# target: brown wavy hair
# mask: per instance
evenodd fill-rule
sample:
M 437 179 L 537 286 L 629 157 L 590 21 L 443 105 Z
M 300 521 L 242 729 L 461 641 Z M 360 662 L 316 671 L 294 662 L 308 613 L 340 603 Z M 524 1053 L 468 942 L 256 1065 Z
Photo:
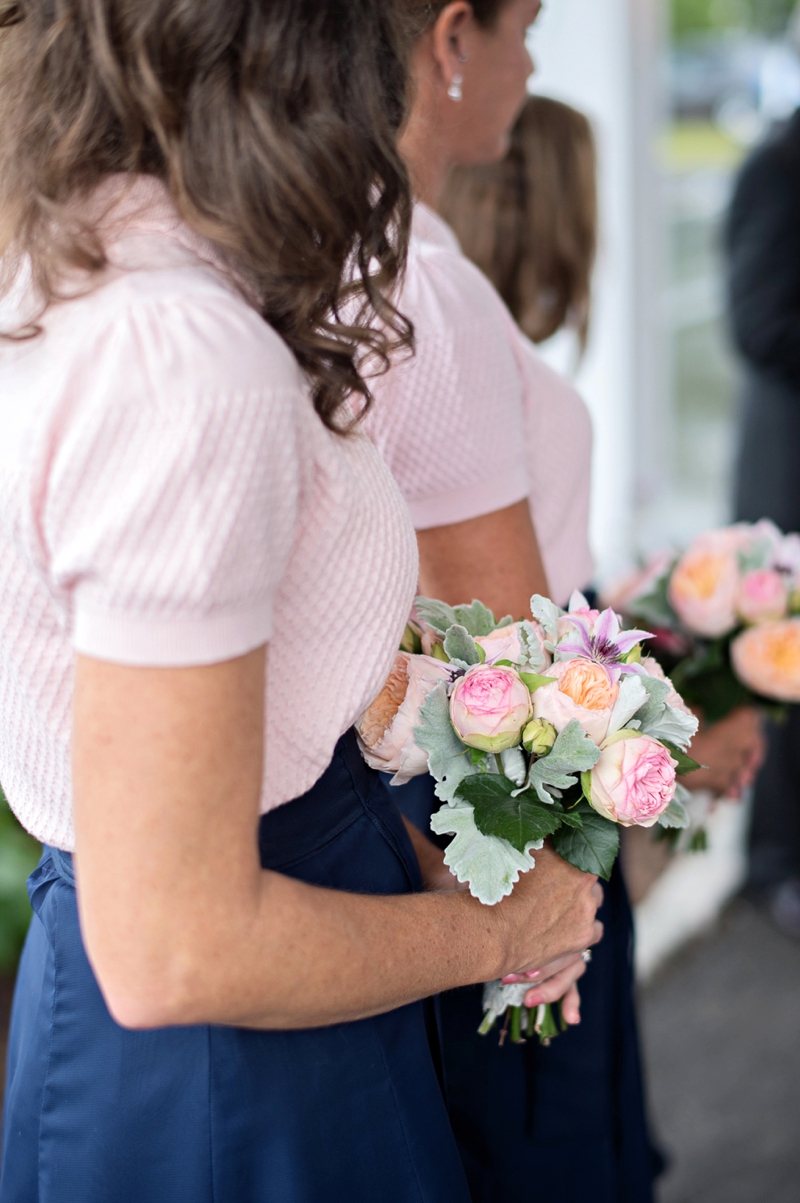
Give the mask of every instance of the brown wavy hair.
M 583 349 L 587 341 L 591 296 L 591 278 L 596 254 L 597 232 L 596 155 L 591 125 L 584 115 L 567 105 L 543 96 L 530 96 L 514 128 L 508 153 L 502 162 L 490 166 L 453 168 L 438 208 L 454 230 L 466 255 L 490 278 L 525 333 L 535 342 L 542 342 L 567 323 L 577 331 Z
M 395 146 L 405 111 L 407 31 L 392 0 L 0 0 L 0 245 L 6 289 L 27 257 L 42 309 L 63 295 L 65 277 L 77 269 L 93 275 L 107 264 L 98 231 L 76 216 L 76 204 L 111 173 L 148 174 L 164 180 L 183 220 L 217 245 L 231 266 L 252 283 L 257 309 L 285 340 L 310 379 L 316 410 L 326 426 L 339 429 L 338 412 L 348 393 L 357 392 L 370 402 L 366 376 L 387 369 L 394 351 L 412 342 L 412 329 L 389 300 L 405 259 L 411 203 L 407 174 Z

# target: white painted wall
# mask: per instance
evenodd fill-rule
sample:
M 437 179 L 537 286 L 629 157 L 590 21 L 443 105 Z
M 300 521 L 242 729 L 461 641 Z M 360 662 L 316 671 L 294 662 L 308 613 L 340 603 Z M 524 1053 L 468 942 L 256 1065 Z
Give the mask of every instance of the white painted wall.
M 658 301 L 660 292 L 658 264 L 662 235 L 654 157 L 658 118 L 660 13 L 659 0 L 549 0 L 531 35 L 531 49 L 538 68 L 531 89 L 574 104 L 592 119 L 598 144 L 601 227 L 600 252 L 595 281 L 593 324 L 588 353 L 575 379 L 590 408 L 595 427 L 592 534 L 600 582 L 626 568 L 633 553 L 634 507 L 653 483 L 643 464 L 649 458 L 636 453 L 643 443 L 658 436 L 661 378 L 659 359 Z

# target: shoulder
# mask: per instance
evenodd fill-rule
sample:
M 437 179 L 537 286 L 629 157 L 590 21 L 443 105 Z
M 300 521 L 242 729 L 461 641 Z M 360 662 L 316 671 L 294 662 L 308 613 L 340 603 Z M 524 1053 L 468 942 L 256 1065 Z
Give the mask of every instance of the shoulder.
M 493 327 L 502 328 L 506 315 L 505 306 L 491 283 L 457 246 L 433 244 L 413 238 L 411 243 L 407 268 L 399 306 L 416 323 L 418 340 L 434 336 L 445 337 L 457 335 L 467 325 L 489 324 Z
M 213 269 L 199 263 L 165 269 L 148 269 L 119 275 L 84 296 L 58 306 L 59 313 L 46 323 L 45 333 L 64 334 L 80 332 L 85 353 L 116 362 L 120 370 L 127 366 L 134 375 L 144 374 L 156 388 L 178 389 L 181 393 L 226 391 L 294 391 L 302 389 L 302 374 L 289 348 L 243 297 Z

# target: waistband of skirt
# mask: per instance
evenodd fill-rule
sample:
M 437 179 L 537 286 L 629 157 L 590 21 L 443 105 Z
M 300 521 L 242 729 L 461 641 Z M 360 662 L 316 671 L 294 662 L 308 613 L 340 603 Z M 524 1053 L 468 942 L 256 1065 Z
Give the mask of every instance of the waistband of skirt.
M 307 856 L 333 839 L 364 813 L 365 806 L 380 776 L 366 764 L 360 752 L 353 728 L 339 739 L 330 764 L 316 784 L 305 794 L 261 816 L 259 827 L 259 845 L 262 865 L 266 868 L 279 869 Z M 42 854 L 49 855 L 55 872 L 70 886 L 76 886 L 72 853 L 45 844 Z

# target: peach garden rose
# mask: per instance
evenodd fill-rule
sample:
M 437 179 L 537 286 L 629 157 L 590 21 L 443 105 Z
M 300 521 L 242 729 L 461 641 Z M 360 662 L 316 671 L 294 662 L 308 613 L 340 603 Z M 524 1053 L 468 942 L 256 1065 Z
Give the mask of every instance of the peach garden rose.
M 800 703 L 800 619 L 791 618 L 782 621 L 762 623 L 743 632 L 731 643 L 731 658 L 734 669 L 742 682 L 756 693 L 786 703 Z
M 732 532 L 722 531 L 710 533 L 695 541 L 676 566 L 670 579 L 668 593 L 670 602 L 679 619 L 694 633 L 711 638 L 725 635 L 736 626 L 736 603 L 739 580 L 738 549 L 736 539 L 726 537 Z
M 534 718 L 549 721 L 559 733 L 573 720 L 577 720 L 585 732 L 599 745 L 606 737 L 613 709 L 619 693 L 619 685 L 612 682 L 605 667 L 588 659 L 577 657 L 571 660 L 559 661 L 550 667 L 544 675 L 553 679 L 553 685 L 543 685 L 534 693 L 533 706 Z
M 406 784 L 412 777 L 428 771 L 427 754 L 418 747 L 414 738 L 414 728 L 420 722 L 420 709 L 426 697 L 439 682 L 449 680 L 451 674 L 447 665 L 432 657 L 398 652 L 390 674 L 381 692 L 363 714 L 356 727 L 364 759 L 371 768 L 396 774 L 393 784 Z

